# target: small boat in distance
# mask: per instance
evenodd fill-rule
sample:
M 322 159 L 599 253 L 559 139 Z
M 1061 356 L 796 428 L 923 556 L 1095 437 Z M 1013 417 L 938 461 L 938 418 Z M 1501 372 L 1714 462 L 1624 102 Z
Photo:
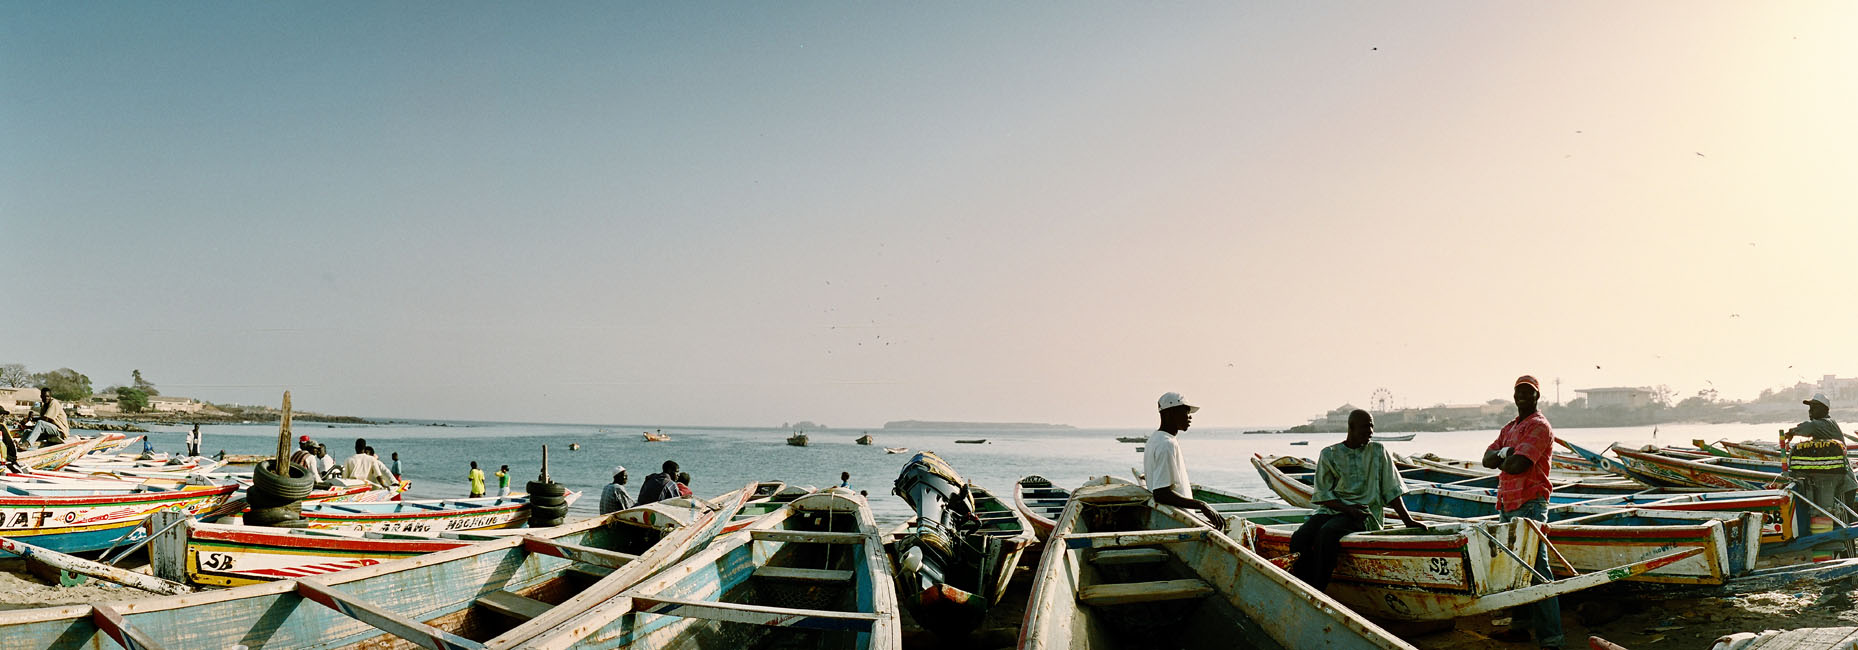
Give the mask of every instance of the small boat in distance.
M 1390 441 L 1410 441 L 1414 439 L 1416 434 L 1412 433 L 1405 433 L 1407 434 L 1391 435 L 1374 434 L 1371 439 L 1375 441 L 1385 442 Z
M 954 442 L 958 444 L 984 444 L 988 441 L 985 439 L 974 439 L 972 440 L 955 440 Z
M 671 437 L 667 434 L 663 434 L 660 430 L 660 432 L 644 432 L 643 436 L 645 442 L 663 442 L 670 441 Z
M 1147 437 L 1134 436 L 1132 437 L 1117 437 L 1116 440 L 1122 443 L 1146 443 Z
M 809 440 L 808 436 L 802 432 L 799 432 L 785 439 L 787 444 L 793 446 L 804 447 L 808 446 Z
M 1308 445 L 1310 441 L 1304 440 L 1300 441 L 1294 441 L 1289 443 L 1290 445 L 1295 446 L 1299 446 Z
M 908 452 L 910 448 L 902 447 L 887 447 L 885 450 L 887 454 L 900 454 Z
M 856 444 L 863 445 L 871 445 L 874 443 L 874 439 L 870 434 L 866 433 L 855 440 Z

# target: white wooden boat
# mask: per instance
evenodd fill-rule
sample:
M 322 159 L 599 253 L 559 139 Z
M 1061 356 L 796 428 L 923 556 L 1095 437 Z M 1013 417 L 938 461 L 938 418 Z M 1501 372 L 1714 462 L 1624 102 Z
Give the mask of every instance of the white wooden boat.
M 1026 520 L 1039 540 L 1044 541 L 1051 533 L 1069 498 L 1069 492 L 1053 485 L 1051 481 L 1041 476 L 1029 475 L 1016 482 L 1014 497 L 1015 506 Z
M 1035 578 L 1018 647 L 1022 650 L 1099 650 L 1129 648 L 1412 649 L 1410 645 L 1237 544 L 1196 517 L 1173 507 L 1153 504 L 1148 491 L 1120 479 L 1102 477 L 1074 491 L 1047 545 Z
M 645 648 L 668 650 L 707 648 L 842 648 L 857 650 L 889 650 L 901 647 L 899 615 L 889 563 L 865 499 L 850 490 L 833 488 L 801 497 L 714 541 L 701 551 L 577 617 L 528 639 L 525 648 Z
M 509 496 L 459 499 L 383 501 L 377 502 L 331 502 L 305 503 L 302 508 L 302 518 L 310 528 L 386 532 L 423 532 L 513 528 L 525 525 L 529 515 L 527 494 L 516 493 Z M 564 496 L 571 505 L 581 493 L 569 492 Z

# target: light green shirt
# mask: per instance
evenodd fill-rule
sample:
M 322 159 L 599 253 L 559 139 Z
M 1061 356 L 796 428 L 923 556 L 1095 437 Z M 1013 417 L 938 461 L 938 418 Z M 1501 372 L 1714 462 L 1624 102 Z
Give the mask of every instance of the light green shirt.
M 1365 530 L 1379 530 L 1383 528 L 1383 510 L 1386 505 L 1403 495 L 1406 489 L 1390 455 L 1380 443 L 1369 442 L 1359 449 L 1351 449 L 1341 442 L 1324 448 L 1320 454 L 1315 475 L 1313 502 L 1335 501 L 1364 506 L 1369 514 Z M 1342 514 L 1334 509 L 1318 505 L 1314 514 Z

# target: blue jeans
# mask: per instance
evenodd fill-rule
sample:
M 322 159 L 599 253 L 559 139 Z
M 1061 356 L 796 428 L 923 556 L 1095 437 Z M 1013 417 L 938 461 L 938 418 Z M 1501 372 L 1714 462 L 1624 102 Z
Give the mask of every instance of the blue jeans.
M 1549 598 L 1521 607 L 1530 613 L 1534 635 L 1540 646 L 1560 646 L 1564 640 L 1558 598 Z M 1513 510 L 1500 512 L 1500 523 L 1505 523 L 1517 518 L 1529 519 L 1546 523 L 1547 499 L 1533 499 L 1522 504 Z M 1535 570 L 1542 575 L 1552 577 L 1547 559 L 1548 550 L 1544 539 L 1543 545 L 1539 547 L 1535 563 Z

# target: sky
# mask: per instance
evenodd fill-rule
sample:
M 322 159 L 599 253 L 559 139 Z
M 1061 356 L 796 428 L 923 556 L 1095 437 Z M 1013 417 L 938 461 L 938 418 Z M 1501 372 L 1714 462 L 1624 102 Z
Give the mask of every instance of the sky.
M 272 405 L 289 389 L 297 409 L 377 417 L 675 425 L 871 427 L 902 418 L 1147 427 L 1159 394 L 1177 390 L 1202 407 L 1197 426 L 1290 425 L 1385 387 L 1405 407 L 1502 399 L 1519 373 L 1574 388 L 1668 384 L 1681 397 L 1711 386 L 1730 399 L 1825 374 L 1858 375 L 1853 245 L 1858 232 L 1858 4 L 1838 2 L 1288 3 L 417 3 L 12 3 L 0 4 L 0 239 L 10 251 L 0 362 L 84 371 L 100 389 L 140 371 L 167 394 Z

